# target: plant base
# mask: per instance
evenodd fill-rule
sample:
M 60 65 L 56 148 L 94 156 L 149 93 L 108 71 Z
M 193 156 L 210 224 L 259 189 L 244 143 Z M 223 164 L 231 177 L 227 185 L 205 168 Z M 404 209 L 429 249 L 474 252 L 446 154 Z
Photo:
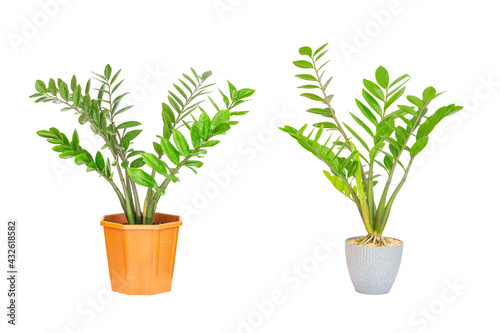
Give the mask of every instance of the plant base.
M 109 270 L 112 291 L 130 295 L 152 295 L 170 291 L 172 282 L 175 260 L 178 233 L 179 227 L 182 223 L 180 216 L 156 213 L 152 225 L 128 225 L 125 214 L 119 214 L 105 215 L 102 219 L 101 224 L 104 228 Z

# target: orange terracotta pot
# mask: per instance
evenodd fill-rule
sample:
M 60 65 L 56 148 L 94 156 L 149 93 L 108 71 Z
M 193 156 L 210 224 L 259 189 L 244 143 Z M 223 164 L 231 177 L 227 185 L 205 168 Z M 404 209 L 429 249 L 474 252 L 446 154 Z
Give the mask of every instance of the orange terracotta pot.
M 179 228 L 182 224 L 180 216 L 156 213 L 152 225 L 128 225 L 124 212 L 119 214 L 105 215 L 102 219 L 101 224 L 104 228 L 109 270 L 112 290 L 118 292 L 130 295 L 152 295 L 170 291 L 172 282 L 175 261 L 178 232 Z

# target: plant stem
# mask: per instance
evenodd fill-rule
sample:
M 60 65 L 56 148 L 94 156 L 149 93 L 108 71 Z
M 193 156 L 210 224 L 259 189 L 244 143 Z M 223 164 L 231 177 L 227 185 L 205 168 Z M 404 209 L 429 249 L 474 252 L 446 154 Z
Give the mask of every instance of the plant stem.
M 144 208 L 143 206 L 144 211 L 142 214 L 143 223 L 147 224 L 151 224 L 156 209 L 156 205 L 152 202 L 154 194 L 152 188 L 148 188 L 146 196 L 144 202 Z M 201 80 L 198 84 L 193 90 L 188 97 L 185 102 L 172 125 L 172 132 L 176 127 L 180 121 L 180 118 L 182 114 L 186 109 L 193 99 L 195 95 L 202 86 L 205 80 Z M 151 175 L 154 179 L 156 175 L 156 170 L 153 169 L 151 172 Z M 163 154 L 159 154 L 157 158 L 161 160 Z
M 403 186 L 407 178 L 410 169 L 413 162 L 414 158 L 411 158 L 408 164 L 403 177 L 398 185 L 392 194 L 385 208 L 381 226 L 380 229 L 380 234 L 382 234 L 383 230 L 384 230 L 387 223 L 390 212 L 394 201 L 397 195 Z
M 378 233 L 380 230 L 385 212 L 386 201 L 388 193 L 392 179 L 400 158 L 406 147 L 410 138 L 411 138 L 412 134 L 418 125 L 429 103 L 426 103 L 422 106 L 413 126 L 410 131 L 393 163 L 393 165 L 389 173 L 387 182 L 385 186 L 378 206 L 377 213 L 375 219 L 375 228 Z
M 336 124 L 339 131 L 347 144 L 348 149 L 352 152 L 351 144 L 350 140 L 342 127 L 340 122 L 337 118 L 326 93 L 326 90 L 323 85 L 317 68 L 316 63 L 313 57 L 311 55 L 311 59 L 318 83 L 322 92 L 324 99 L 325 104 L 327 105 L 330 113 Z M 366 228 L 369 233 L 372 229 L 372 221 L 365 221 L 361 203 L 359 198 L 356 195 L 352 189 L 350 189 L 350 192 L 355 194 L 354 195 L 357 199 L 357 203 L 358 209 L 364 222 Z M 365 192 L 369 192 L 369 186 L 362 164 L 360 159 L 359 166 L 361 173 L 362 183 L 365 188 Z M 349 188 L 350 186 L 347 180 L 342 180 Z M 368 204 L 369 207 L 369 201 Z

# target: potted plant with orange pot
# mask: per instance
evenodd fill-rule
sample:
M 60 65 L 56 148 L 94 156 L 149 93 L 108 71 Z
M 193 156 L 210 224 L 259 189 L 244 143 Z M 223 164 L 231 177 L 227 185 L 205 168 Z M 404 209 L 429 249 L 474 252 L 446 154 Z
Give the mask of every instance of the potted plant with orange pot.
M 118 93 L 123 80 L 118 80 L 121 70 L 113 73 L 111 66 L 107 64 L 103 74 L 94 73 L 93 80 L 99 83 L 94 97 L 91 93 L 91 78 L 82 87 L 74 75 L 69 85 L 61 79 L 51 79 L 46 83 L 40 80 L 35 83 L 36 93 L 31 96 L 36 103 L 49 102 L 62 106 L 61 111 L 71 111 L 77 115 L 80 125 L 89 125 L 94 134 L 103 138 L 103 148 L 93 154 L 81 146 L 77 129 L 70 137 L 53 127 L 47 130 L 41 130 L 36 133 L 53 145 L 53 149 L 62 159 L 73 159 L 75 163 L 86 167 L 87 172 L 96 173 L 108 182 L 119 199 L 124 213 L 105 215 L 100 222 L 104 229 L 112 291 L 136 295 L 150 295 L 170 291 L 174 267 L 178 230 L 182 223 L 180 216 L 165 214 L 156 212 L 158 202 L 170 184 L 179 181 L 178 174 L 182 169 L 190 169 L 194 172 L 203 165 L 202 159 L 209 148 L 219 144 L 218 136 L 223 135 L 239 122 L 235 118 L 249 112 L 235 110 L 254 93 L 253 89 L 237 89 L 228 81 L 229 91 L 227 95 L 219 90 L 224 104 L 217 104 L 210 96 L 209 88 L 214 85 L 206 83 L 212 73 L 207 71 L 200 75 L 192 68 L 190 74 L 184 74 L 168 93 L 167 102 L 163 103 L 161 110 L 163 129 L 149 152 L 132 148 L 133 140 L 143 131 L 136 128 L 142 124 L 136 121 L 119 121 L 119 115 L 129 110 L 132 106 L 121 106 L 120 102 L 128 93 Z M 211 106 L 215 111 L 212 117 L 200 106 L 206 96 L 210 102 Z M 147 188 L 145 198 L 141 201 L 138 185 Z
M 391 81 L 387 70 L 380 65 L 375 72 L 375 81 L 363 79 L 362 99 L 355 99 L 355 103 L 361 114 L 349 113 L 355 122 L 363 131 L 358 133 L 351 126 L 339 121 L 339 115 L 332 106 L 333 95 L 327 92 L 332 78 L 324 79 L 326 61 L 322 59 L 327 51 L 325 44 L 314 51 L 309 47 L 301 47 L 298 52 L 307 59 L 295 61 L 294 65 L 309 72 L 295 76 L 307 83 L 298 87 L 307 91 L 300 95 L 316 102 L 319 105 L 306 111 L 321 116 L 325 121 L 314 123 L 312 129 L 307 130 L 307 124 L 298 129 L 286 125 L 281 129 L 292 136 L 299 144 L 326 165 L 325 176 L 339 192 L 355 204 L 363 222 L 367 235 L 348 238 L 345 243 L 348 269 L 356 291 L 366 294 L 384 294 L 389 292 L 397 275 L 401 259 L 403 244 L 400 240 L 383 235 L 393 204 L 405 182 L 415 157 L 424 149 L 428 142 L 430 133 L 441 120 L 459 111 L 462 107 L 451 104 L 430 112 L 430 104 L 442 93 L 437 93 L 435 88 L 429 87 L 424 90 L 421 97 L 406 95 L 409 105 L 396 102 L 405 94 L 405 86 L 410 77 L 405 74 Z M 380 193 L 380 199 L 376 200 L 375 185 L 386 182 Z

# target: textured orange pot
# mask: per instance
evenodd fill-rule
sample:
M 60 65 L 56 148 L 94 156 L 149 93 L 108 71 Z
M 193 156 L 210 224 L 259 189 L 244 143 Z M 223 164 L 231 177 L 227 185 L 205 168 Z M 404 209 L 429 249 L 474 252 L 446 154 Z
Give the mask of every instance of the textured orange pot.
M 102 219 L 101 224 L 104 228 L 109 270 L 112 290 L 118 292 L 130 295 L 152 295 L 170 291 L 171 287 L 174 268 L 178 233 L 179 227 L 182 223 L 180 216 L 156 213 L 152 225 L 128 225 L 124 213 L 105 215 Z

